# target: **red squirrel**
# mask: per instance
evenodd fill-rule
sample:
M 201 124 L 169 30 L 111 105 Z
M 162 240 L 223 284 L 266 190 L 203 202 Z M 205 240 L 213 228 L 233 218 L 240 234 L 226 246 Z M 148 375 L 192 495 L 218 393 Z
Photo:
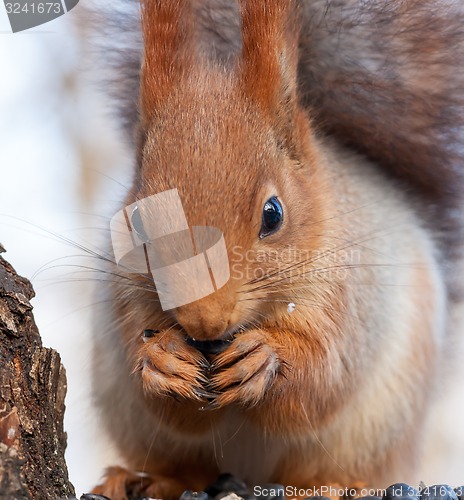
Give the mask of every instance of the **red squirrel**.
M 451 314 L 460 294 L 455 278 L 462 241 L 464 46 L 464 8 L 458 0 L 336 0 L 174 0 L 113 3 L 101 17 L 107 20 L 107 59 L 114 62 L 115 81 L 107 89 L 116 96 L 134 150 L 134 182 L 121 208 L 162 192 L 177 189 L 190 226 L 214 226 L 222 231 L 230 262 L 230 278 L 224 286 L 196 301 L 163 311 L 151 275 L 130 273 L 110 262 L 105 267 L 113 278 L 101 285 L 94 350 L 94 390 L 104 426 L 111 432 L 125 463 L 110 470 L 95 491 L 116 500 L 126 499 L 131 488 L 148 497 L 175 499 L 186 489 L 201 490 L 221 472 L 232 472 L 252 485 L 270 482 L 301 488 L 331 484 L 352 485 L 360 481 L 380 487 L 399 480 L 414 482 L 420 466 L 421 443 L 433 394 L 442 377 L 439 368 L 452 344 Z M 210 352 L 205 346 L 222 346 Z

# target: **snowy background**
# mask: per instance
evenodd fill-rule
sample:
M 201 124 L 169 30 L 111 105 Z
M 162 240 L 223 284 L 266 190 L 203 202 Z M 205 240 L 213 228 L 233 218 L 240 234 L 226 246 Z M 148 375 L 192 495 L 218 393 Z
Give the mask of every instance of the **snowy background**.
M 71 13 L 40 27 L 21 33 L 11 34 L 3 3 L 0 7 L 0 240 L 7 250 L 6 257 L 22 275 L 32 280 L 37 296 L 33 301 L 35 317 L 45 345 L 57 349 L 66 368 L 68 380 L 67 408 L 65 426 L 68 433 L 67 459 L 71 479 L 79 495 L 88 490 L 98 481 L 104 467 L 118 462 L 118 458 L 98 424 L 89 396 L 90 315 L 92 300 L 92 273 L 76 273 L 78 266 L 91 266 L 92 262 L 82 257 L 83 252 L 63 240 L 69 239 L 97 249 L 108 228 L 108 219 L 113 213 L 127 179 L 131 161 L 120 137 L 111 125 L 102 99 L 95 90 L 89 74 L 82 69 L 85 63 L 79 41 L 79 31 L 71 19 L 82 6 L 82 1 Z M 464 362 L 456 374 L 450 386 L 442 390 L 442 399 L 437 407 L 422 477 L 426 483 L 449 483 L 455 486 L 464 482 Z

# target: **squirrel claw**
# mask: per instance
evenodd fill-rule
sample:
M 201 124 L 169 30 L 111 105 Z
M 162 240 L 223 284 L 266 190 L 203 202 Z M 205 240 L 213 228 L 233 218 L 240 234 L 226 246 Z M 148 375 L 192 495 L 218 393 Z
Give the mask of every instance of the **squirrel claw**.
M 199 397 L 211 400 L 217 397 L 217 394 L 200 388 L 195 388 L 194 391 Z

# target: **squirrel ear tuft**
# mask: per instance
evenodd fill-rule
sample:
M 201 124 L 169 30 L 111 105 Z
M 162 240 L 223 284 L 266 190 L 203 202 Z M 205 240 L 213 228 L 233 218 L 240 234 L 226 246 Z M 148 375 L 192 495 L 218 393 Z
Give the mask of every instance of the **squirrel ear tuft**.
M 241 58 L 239 62 L 239 76 L 244 93 L 261 107 L 262 111 L 269 117 L 285 147 L 291 150 L 295 147 L 292 138 L 294 127 L 294 122 L 299 112 L 297 90 L 298 46 L 300 30 L 298 20 L 298 3 L 293 0 L 240 0 L 242 16 L 242 26 L 243 48 Z
M 191 3 L 186 0 L 141 0 L 141 21 L 144 51 L 142 59 L 140 85 L 140 110 L 143 128 L 151 121 L 156 110 L 161 107 L 167 95 L 179 80 L 185 75 L 188 68 L 191 64 L 191 56 L 186 49 L 187 43 L 192 31 L 189 22 L 191 17 L 188 11 Z

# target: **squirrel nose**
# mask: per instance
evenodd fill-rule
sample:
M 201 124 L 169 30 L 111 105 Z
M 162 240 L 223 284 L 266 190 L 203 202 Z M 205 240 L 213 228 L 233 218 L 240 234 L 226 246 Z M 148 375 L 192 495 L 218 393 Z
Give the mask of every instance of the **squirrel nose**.
M 177 321 L 191 339 L 201 341 L 217 340 L 221 338 L 228 328 L 231 309 L 215 301 L 206 301 L 203 299 L 177 308 L 175 315 Z

